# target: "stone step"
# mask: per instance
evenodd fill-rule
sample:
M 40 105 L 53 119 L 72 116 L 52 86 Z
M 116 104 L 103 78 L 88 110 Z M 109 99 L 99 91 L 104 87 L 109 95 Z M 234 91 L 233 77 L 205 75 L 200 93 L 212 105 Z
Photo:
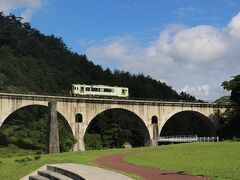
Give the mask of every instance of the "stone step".
M 48 180 L 50 179 L 39 175 L 35 175 L 33 176 L 29 176 L 29 180 Z
M 49 170 L 40 170 L 42 171 L 38 171 L 38 175 L 45 177 L 52 180 L 71 180 L 73 179 L 60 173 Z
M 58 173 L 70 178 L 70 179 L 85 180 L 85 179 L 78 174 L 75 173 L 66 169 L 59 167 L 58 167 L 51 165 L 47 165 L 47 170 Z
M 57 169 L 57 172 L 62 171 L 60 173 L 72 178 L 72 179 L 83 180 L 134 180 L 131 178 L 113 171 L 108 170 L 97 167 L 95 167 L 87 165 L 72 163 L 64 163 L 62 164 L 55 164 L 47 165 L 47 167 L 49 170 L 56 171 Z M 55 169 L 50 169 L 53 168 Z
M 113 171 L 108 170 L 97 167 L 95 167 L 87 165 L 72 163 L 64 163 L 62 164 L 57 164 L 45 165 L 34 171 L 28 175 L 24 176 L 19 180 L 48 180 L 51 178 L 47 178 L 42 176 L 37 175 L 39 171 L 43 171 L 47 170 L 56 172 L 66 176 L 68 176 L 64 178 L 70 178 L 76 180 L 134 180 L 131 178 Z

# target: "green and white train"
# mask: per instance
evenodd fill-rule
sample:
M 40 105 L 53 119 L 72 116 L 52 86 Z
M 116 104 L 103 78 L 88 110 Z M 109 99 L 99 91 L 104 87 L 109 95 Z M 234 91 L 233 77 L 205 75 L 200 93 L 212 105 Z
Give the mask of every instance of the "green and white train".
M 94 85 L 76 84 L 72 84 L 72 90 L 71 92 L 73 96 L 77 96 L 94 97 L 109 97 L 124 98 L 128 98 L 129 94 L 129 91 L 127 87 L 119 87 L 113 86 L 115 87 L 104 85 Z

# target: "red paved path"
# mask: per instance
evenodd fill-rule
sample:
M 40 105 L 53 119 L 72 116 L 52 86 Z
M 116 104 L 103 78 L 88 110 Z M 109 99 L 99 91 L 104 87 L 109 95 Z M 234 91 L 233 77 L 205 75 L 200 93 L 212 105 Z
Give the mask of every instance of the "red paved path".
M 129 173 L 135 174 L 147 180 L 205 180 L 208 179 L 203 177 L 197 176 L 193 176 L 185 174 L 183 174 L 180 172 L 176 172 L 146 167 L 125 163 L 122 159 L 127 156 L 134 154 L 133 152 L 129 152 L 125 153 L 120 153 L 108 156 L 98 158 L 93 161 L 99 165 L 112 169 L 118 170 Z

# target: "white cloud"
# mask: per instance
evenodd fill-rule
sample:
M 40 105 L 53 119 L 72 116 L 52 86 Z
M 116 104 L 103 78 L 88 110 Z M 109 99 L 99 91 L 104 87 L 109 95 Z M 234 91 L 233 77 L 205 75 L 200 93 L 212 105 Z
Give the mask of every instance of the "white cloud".
M 171 54 L 176 57 L 174 58 L 179 58 L 184 59 L 190 61 L 201 61 L 199 62 L 214 60 L 222 56 L 226 51 L 226 47 L 223 36 L 222 35 L 217 29 L 210 26 L 203 25 L 192 28 L 186 29 L 178 33 L 173 37 L 173 41 L 171 45 Z
M 228 24 L 228 30 L 230 34 L 231 35 L 235 38 L 240 39 L 240 13 L 238 13 L 238 15 L 232 18 L 231 22 Z
M 23 18 L 23 22 L 29 22 L 32 15 L 33 14 L 33 10 L 29 8 L 25 10 L 25 11 L 21 13 L 21 17 Z
M 46 2 L 46 0 L 0 0 L 0 11 L 2 11 L 6 13 L 8 13 L 16 10 L 20 10 L 21 12 L 21 16 L 23 19 L 23 21 L 29 21 L 34 11 L 35 11 L 43 6 Z
M 182 91 L 190 94 L 195 96 L 196 97 L 200 99 L 204 99 L 204 100 L 208 98 L 209 92 L 209 86 L 207 83 L 206 85 L 198 86 L 195 87 L 186 85 L 182 90 Z
M 94 40 L 88 40 L 84 38 L 80 38 L 78 41 L 78 42 L 80 45 L 80 46 L 84 47 L 93 45 L 97 42 Z
M 143 46 L 136 38 L 129 36 L 111 37 L 100 42 L 92 44 L 86 49 L 86 53 L 94 62 L 101 64 L 105 67 L 117 68 L 127 70 L 133 73 L 137 73 L 142 72 L 152 76 L 157 79 L 163 79 L 179 91 L 184 90 L 189 93 L 194 95 L 198 98 L 211 99 L 217 98 L 227 93 L 222 91 L 220 86 L 222 82 L 231 78 L 232 76 L 240 73 L 240 15 L 239 14 L 232 18 L 232 19 L 226 27 L 220 28 L 204 25 L 188 28 L 182 25 L 171 25 L 165 28 L 157 39 Z

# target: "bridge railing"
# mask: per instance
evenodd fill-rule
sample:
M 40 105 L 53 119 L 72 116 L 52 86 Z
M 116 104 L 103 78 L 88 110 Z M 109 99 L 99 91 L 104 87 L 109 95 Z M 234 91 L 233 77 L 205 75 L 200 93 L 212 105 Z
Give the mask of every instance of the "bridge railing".
M 159 142 L 176 143 L 174 142 L 178 143 L 191 142 L 219 142 L 219 138 L 218 136 L 214 137 L 215 136 L 211 137 L 199 137 L 196 135 L 181 135 L 179 136 L 162 136 L 158 137 L 158 142 Z

